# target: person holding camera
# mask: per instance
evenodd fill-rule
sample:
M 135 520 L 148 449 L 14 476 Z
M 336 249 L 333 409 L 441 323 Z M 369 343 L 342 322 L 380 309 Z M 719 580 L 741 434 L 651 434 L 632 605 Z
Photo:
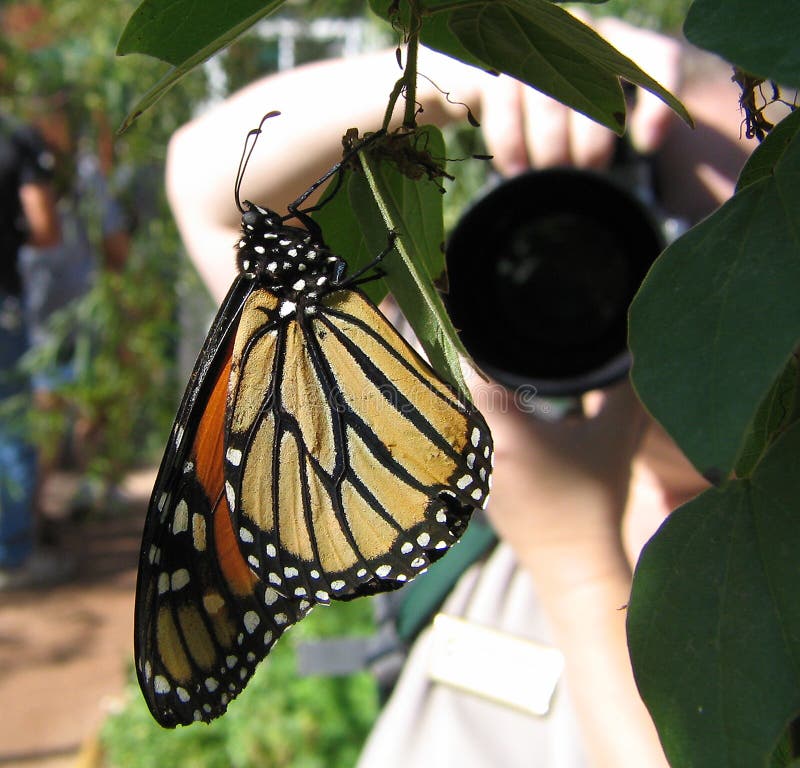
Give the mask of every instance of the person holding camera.
M 583 396 L 579 412 L 558 421 L 541 420 L 507 398 L 508 407 L 482 409 L 495 439 L 496 470 L 487 515 L 501 542 L 483 566 L 464 575 L 443 610 L 477 624 L 488 624 L 502 635 L 521 635 L 561 654 L 564 678 L 539 717 L 500 703 L 430 681 L 431 632 L 421 634 L 395 691 L 364 750 L 362 767 L 425 764 L 472 766 L 499 765 L 651 767 L 667 765 L 653 725 L 636 691 L 625 642 L 625 609 L 637 553 L 670 511 L 706 486 L 662 430 L 647 417 L 625 380 Z M 235 273 L 230 244 L 236 240 L 240 217 L 231 199 L 243 128 L 256 124 L 267 107 L 282 109 L 249 163 L 241 195 L 280 211 L 339 159 L 341 135 L 353 125 L 365 132 L 380 127 L 388 85 L 398 77 L 393 53 L 384 52 L 343 60 L 319 62 L 257 81 L 177 131 L 169 146 L 167 177 L 169 199 L 188 252 L 215 298 L 222 299 Z M 671 215 L 695 221 L 729 196 L 746 152 L 737 146 L 737 100 L 726 73 L 699 76 L 680 88 L 682 48 L 676 41 L 609 19 L 598 30 L 662 84 L 682 97 L 700 126 L 695 133 L 675 123 L 669 109 L 649 93 L 639 93 L 629 119 L 629 141 L 639 153 L 656 156 L 662 171 L 661 201 Z M 611 160 L 617 139 L 602 127 L 510 79 L 493 77 L 424 49 L 420 53 L 419 71 L 476 112 L 497 172 L 509 177 L 528 169 L 570 165 L 603 170 Z M 430 81 L 420 79 L 418 94 L 425 122 L 444 125 L 464 118 L 464 108 L 451 102 Z M 492 402 L 495 383 L 474 379 L 475 403 Z M 492 659 L 474 657 L 471 664 L 491 663 Z M 715 153 L 705 154 L 708 142 L 714 142 Z

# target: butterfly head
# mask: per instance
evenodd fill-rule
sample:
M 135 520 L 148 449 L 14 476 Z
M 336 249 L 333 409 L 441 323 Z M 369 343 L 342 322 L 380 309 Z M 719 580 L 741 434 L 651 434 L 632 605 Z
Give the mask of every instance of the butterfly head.
M 238 250 L 237 259 L 240 271 L 258 280 L 266 287 L 292 301 L 305 303 L 318 301 L 320 297 L 338 285 L 346 268 L 344 260 L 332 253 L 323 242 L 321 236 L 307 229 L 286 225 L 283 218 L 278 213 L 244 201 L 242 220 L 242 236 L 237 245 Z

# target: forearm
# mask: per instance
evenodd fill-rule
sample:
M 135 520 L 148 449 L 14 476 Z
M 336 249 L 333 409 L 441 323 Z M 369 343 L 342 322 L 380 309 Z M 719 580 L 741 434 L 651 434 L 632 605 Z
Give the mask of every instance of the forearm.
M 559 565 L 549 570 L 547 560 L 542 560 L 536 569 L 537 593 L 553 630 L 555 642 L 565 656 L 565 677 L 579 722 L 589 763 L 594 768 L 660 768 L 667 765 L 655 729 L 635 686 L 628 654 L 625 629 L 626 609 L 631 583 L 631 573 L 624 555 L 619 552 L 608 552 L 600 565 L 605 577 L 582 580 L 576 577 L 587 565 L 573 562 L 575 573 L 563 573 L 571 568 L 569 562 L 561 559 Z
M 43 182 L 29 182 L 20 188 L 19 195 L 28 230 L 28 244 L 38 247 L 48 247 L 57 244 L 61 237 L 60 225 L 56 208 L 54 192 L 50 184 Z

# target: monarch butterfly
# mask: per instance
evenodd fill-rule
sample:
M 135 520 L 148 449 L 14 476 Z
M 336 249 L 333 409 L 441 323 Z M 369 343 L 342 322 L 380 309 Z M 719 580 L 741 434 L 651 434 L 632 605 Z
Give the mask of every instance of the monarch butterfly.
M 239 199 L 242 174 L 250 155 L 243 153 L 234 194 L 243 220 L 237 258 L 239 270 L 206 338 L 177 414 L 150 501 L 141 548 L 135 607 L 135 651 L 138 680 L 153 716 L 164 727 L 211 720 L 222 714 L 282 633 L 316 605 L 396 589 L 441 556 L 462 533 L 473 508 L 486 505 L 492 458 L 491 435 L 480 413 L 437 376 L 358 287 L 365 269 L 346 277 L 346 261 L 329 250 L 303 201 L 330 176 L 341 173 L 358 146 L 290 206 L 286 216 Z

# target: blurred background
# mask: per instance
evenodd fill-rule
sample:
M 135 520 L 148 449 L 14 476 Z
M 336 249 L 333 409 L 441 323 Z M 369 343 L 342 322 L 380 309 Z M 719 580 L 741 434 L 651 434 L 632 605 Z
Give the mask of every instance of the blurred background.
M 335 678 L 296 678 L 293 645 L 309 637 L 372 632 L 372 609 L 366 600 L 315 613 L 280 644 L 224 718 L 209 726 L 162 732 L 142 702 L 132 671 L 132 612 L 140 532 L 155 472 L 182 389 L 216 308 L 183 253 L 163 195 L 163 162 L 170 133 L 201 110 L 259 76 L 317 59 L 395 44 L 388 25 L 366 15 L 366 3 L 356 0 L 293 2 L 183 80 L 121 137 L 115 131 L 136 99 L 162 75 L 167 65 L 142 57 L 115 58 L 116 43 L 137 2 L 97 3 L 92 0 L 0 3 L 0 112 L 39 130 L 54 159 L 54 182 L 62 242 L 49 248 L 24 247 L 19 259 L 30 345 L 20 364 L 33 383 L 33 390 L 0 400 L 0 417 L 23 430 L 38 451 L 37 544 L 58 552 L 67 565 L 57 583 L 0 593 L 0 766 L 164 766 L 180 762 L 193 766 L 345 766 L 353 763 L 379 707 L 375 683 L 367 673 Z M 675 31 L 690 2 L 609 2 L 605 11 L 663 31 Z M 483 182 L 481 163 L 459 166 L 459 194 L 446 196 L 449 222 Z

